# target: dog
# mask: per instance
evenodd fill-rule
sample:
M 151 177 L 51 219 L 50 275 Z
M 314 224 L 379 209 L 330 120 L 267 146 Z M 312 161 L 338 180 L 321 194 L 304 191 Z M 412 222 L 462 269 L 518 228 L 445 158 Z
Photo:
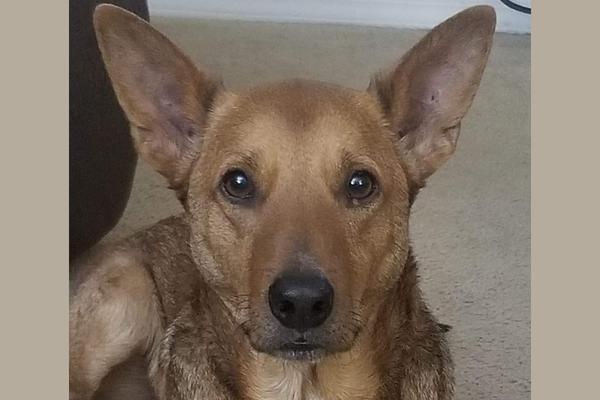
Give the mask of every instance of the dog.
M 465 9 L 434 28 L 392 67 L 375 74 L 366 90 L 347 89 L 331 84 L 296 79 L 233 92 L 204 70 L 195 66 L 173 43 L 137 16 L 112 5 L 98 5 L 93 22 L 102 55 L 119 102 L 131 125 L 134 144 L 139 156 L 165 177 L 184 208 L 183 214 L 167 218 L 123 241 L 98 247 L 77 262 L 70 290 L 70 399 L 139 397 L 175 400 L 207 399 L 380 400 L 449 400 L 453 393 L 453 367 L 444 328 L 430 313 L 419 290 L 416 264 L 409 241 L 409 213 L 416 196 L 427 180 L 455 151 L 462 120 L 471 105 L 487 63 L 495 28 L 495 11 L 488 5 Z

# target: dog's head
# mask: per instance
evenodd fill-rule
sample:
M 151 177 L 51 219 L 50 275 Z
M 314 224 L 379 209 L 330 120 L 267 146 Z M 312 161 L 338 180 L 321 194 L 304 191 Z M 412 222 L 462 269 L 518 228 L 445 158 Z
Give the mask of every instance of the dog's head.
M 273 84 L 234 93 L 228 91 L 195 66 L 171 42 L 138 17 L 114 6 L 102 5 L 95 11 L 95 25 L 99 44 L 120 104 L 131 122 L 135 145 L 140 155 L 166 178 L 185 206 L 191 222 L 191 250 L 204 277 L 224 301 L 256 350 L 287 358 L 306 359 L 349 349 L 371 315 L 375 315 L 384 293 L 398 281 L 408 255 L 408 218 L 413 197 L 425 180 L 454 153 L 462 119 L 469 108 L 478 87 L 489 54 L 496 18 L 492 7 L 472 7 L 437 26 L 390 69 L 377 75 L 365 92 L 319 83 L 299 80 Z

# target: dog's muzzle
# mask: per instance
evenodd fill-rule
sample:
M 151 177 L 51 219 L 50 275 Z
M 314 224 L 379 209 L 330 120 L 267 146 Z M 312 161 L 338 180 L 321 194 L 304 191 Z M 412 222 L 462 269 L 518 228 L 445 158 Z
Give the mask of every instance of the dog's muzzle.
M 270 287 L 268 295 L 271 312 L 280 323 L 285 327 L 302 333 L 322 325 L 330 315 L 333 308 L 334 290 L 328 280 L 323 276 L 313 272 L 289 273 L 283 274 L 276 279 Z

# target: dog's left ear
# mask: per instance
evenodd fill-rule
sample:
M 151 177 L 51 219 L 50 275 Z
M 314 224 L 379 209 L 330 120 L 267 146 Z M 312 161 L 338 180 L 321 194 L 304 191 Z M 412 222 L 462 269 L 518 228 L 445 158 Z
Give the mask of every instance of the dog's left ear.
M 496 19 L 494 9 L 488 6 L 477 6 L 462 11 L 436 27 L 408 52 L 390 72 L 377 74 L 371 81 L 369 92 L 375 95 L 383 108 L 392 130 L 400 136 L 401 149 L 409 170 L 410 178 L 419 186 L 423 186 L 425 179 L 447 160 L 455 150 L 460 128 L 460 123 L 470 106 L 477 90 L 490 52 Z
M 181 200 L 185 194 L 189 171 L 197 154 L 210 110 L 217 93 L 221 89 L 220 82 L 212 80 L 204 70 L 200 69 L 170 41 L 146 22 L 132 13 L 113 5 L 103 4 L 97 7 L 94 14 L 94 25 L 101 53 L 118 100 L 131 124 L 134 143 L 139 155 L 167 179 L 172 189 L 176 190 Z

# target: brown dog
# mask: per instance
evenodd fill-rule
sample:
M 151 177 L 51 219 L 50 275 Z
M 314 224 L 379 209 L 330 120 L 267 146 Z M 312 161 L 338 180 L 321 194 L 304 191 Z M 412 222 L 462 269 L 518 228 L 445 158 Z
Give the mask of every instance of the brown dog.
M 409 211 L 416 194 L 426 180 L 455 150 L 461 120 L 472 103 L 489 55 L 496 17 L 491 6 L 470 7 L 433 29 L 389 71 L 377 75 L 365 92 L 315 82 L 294 80 L 231 93 L 196 67 L 171 42 L 138 17 L 114 6 L 102 5 L 95 12 L 94 21 L 101 50 L 118 98 L 131 123 L 137 152 L 167 179 L 186 209 L 184 215 L 168 218 L 118 244 L 100 248 L 80 262 L 73 284 L 70 311 L 70 399 L 88 399 L 125 376 L 131 380 L 126 390 L 140 391 L 145 383 L 129 374 L 135 359 L 147 372 L 147 381 L 158 399 L 314 399 L 451 399 L 453 389 L 452 366 L 443 330 L 425 306 L 417 284 L 417 268 L 411 253 L 408 232 Z

